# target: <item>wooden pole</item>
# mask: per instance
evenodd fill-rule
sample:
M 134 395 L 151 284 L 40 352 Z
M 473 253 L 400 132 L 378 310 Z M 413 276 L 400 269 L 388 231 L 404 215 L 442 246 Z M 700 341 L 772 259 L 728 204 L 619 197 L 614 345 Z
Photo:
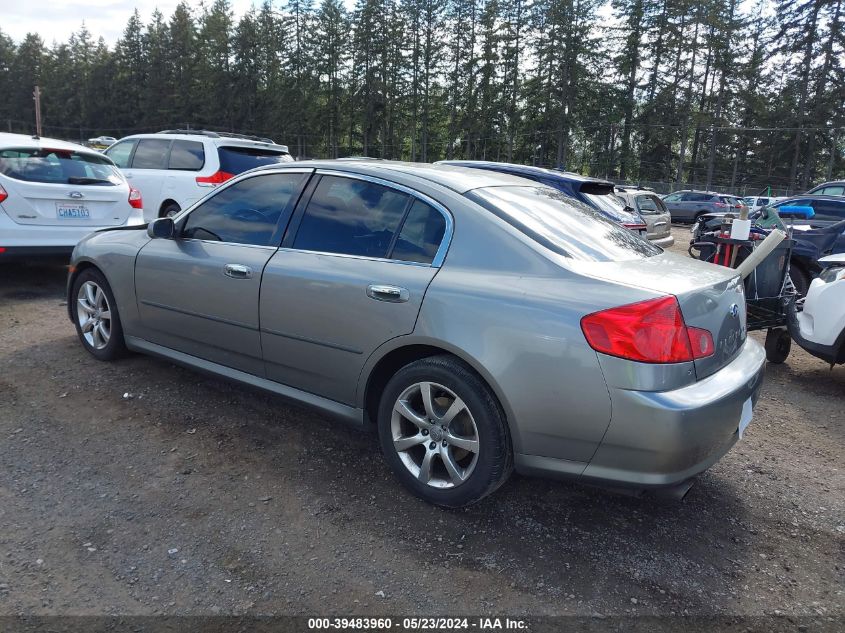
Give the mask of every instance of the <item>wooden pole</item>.
M 42 135 L 41 110 L 41 105 L 40 98 L 41 96 L 40 87 L 36 85 L 34 89 L 33 97 L 35 102 L 36 131 L 36 136 L 40 138 Z

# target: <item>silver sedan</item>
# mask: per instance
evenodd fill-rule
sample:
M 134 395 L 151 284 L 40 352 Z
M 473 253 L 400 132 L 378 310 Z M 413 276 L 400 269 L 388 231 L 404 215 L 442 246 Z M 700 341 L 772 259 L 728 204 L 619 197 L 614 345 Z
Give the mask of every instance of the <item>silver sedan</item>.
M 277 165 L 244 173 L 174 217 L 157 219 L 146 228 L 99 231 L 81 242 L 74 251 L 68 283 L 69 313 L 83 346 L 98 359 L 111 360 L 130 351 L 150 354 L 266 390 L 316 408 L 363 429 L 375 428 L 387 463 L 407 489 L 433 503 L 456 508 L 477 501 L 503 485 L 511 472 L 573 478 L 620 487 L 686 489 L 691 478 L 714 463 L 739 439 L 750 420 L 763 377 L 764 356 L 759 345 L 746 337 L 744 289 L 735 271 L 668 254 L 550 188 L 520 178 L 455 167 L 368 161 L 318 161 Z

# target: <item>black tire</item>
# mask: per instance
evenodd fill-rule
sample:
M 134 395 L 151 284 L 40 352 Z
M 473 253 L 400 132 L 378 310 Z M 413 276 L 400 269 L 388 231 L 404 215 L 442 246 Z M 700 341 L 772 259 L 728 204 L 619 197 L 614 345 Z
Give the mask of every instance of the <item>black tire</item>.
M 160 213 L 159 217 L 171 217 L 179 213 L 181 210 L 180 206 L 174 202 L 170 202 L 163 206 Z
M 786 360 L 790 353 L 792 340 L 787 330 L 778 328 L 779 329 L 768 329 L 765 342 L 766 359 L 773 364 L 781 364 Z
M 513 469 L 513 452 L 504 412 L 488 385 L 468 366 L 457 358 L 447 355 L 440 355 L 416 361 L 400 369 L 388 383 L 382 394 L 378 414 L 378 434 L 385 459 L 397 477 L 413 494 L 433 504 L 453 508 L 463 507 L 477 502 L 497 489 L 507 480 Z M 448 488 L 437 488 L 422 482 L 408 469 L 394 444 L 392 426 L 394 406 L 402 394 L 420 384 L 428 382 L 441 386 L 462 400 L 469 413 L 458 415 L 473 420 L 477 433 L 477 454 L 465 480 Z M 439 465 L 442 473 L 448 474 L 442 457 L 433 457 L 433 473 Z M 417 447 L 426 452 L 440 442 L 426 440 Z M 433 438 L 435 431 L 420 430 L 419 433 Z M 453 449 L 444 438 L 442 452 Z M 470 452 L 465 452 L 464 458 L 472 458 Z
M 799 297 L 805 297 L 808 291 L 811 281 L 809 275 L 804 270 L 804 269 L 794 264 L 791 264 L 789 274 L 796 291 Z
M 73 319 L 79 339 L 87 351 L 98 360 L 105 361 L 111 361 L 122 357 L 127 354 L 120 317 L 115 299 L 110 287 L 104 275 L 95 268 L 87 268 L 78 275 L 74 281 L 70 298 L 73 303 Z M 109 316 L 108 339 L 102 347 L 97 347 L 97 339 L 90 341 L 83 331 L 81 320 L 86 308 L 80 306 L 79 297 L 82 286 L 89 282 L 100 288 L 105 297 L 105 305 L 108 310 Z M 102 335 L 98 341 L 103 342 Z

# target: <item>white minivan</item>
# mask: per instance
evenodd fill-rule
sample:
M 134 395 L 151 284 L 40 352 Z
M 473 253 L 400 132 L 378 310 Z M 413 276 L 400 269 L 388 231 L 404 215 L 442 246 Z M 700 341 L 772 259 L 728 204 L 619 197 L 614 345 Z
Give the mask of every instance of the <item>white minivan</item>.
M 14 258 L 44 255 L 70 255 L 75 245 L 89 233 L 104 228 L 144 224 L 141 195 L 131 187 L 111 159 L 90 148 L 59 140 L 16 134 L 0 133 L 0 262 Z
M 169 130 L 158 133 L 138 134 L 123 138 L 103 152 L 112 159 L 132 185 L 140 191 L 145 201 L 145 220 L 174 215 L 206 195 L 212 188 L 249 169 L 265 165 L 293 160 L 286 146 L 276 144 L 270 139 L 202 130 Z

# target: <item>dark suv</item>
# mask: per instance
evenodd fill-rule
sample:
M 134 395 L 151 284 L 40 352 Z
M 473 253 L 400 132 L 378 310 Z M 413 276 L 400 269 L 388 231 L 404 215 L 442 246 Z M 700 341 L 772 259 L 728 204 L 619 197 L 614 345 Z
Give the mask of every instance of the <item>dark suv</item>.
M 730 212 L 739 213 L 742 208 L 747 205 L 738 197 L 714 192 L 687 190 L 682 190 L 664 196 L 663 201 L 670 213 L 673 221 L 688 222 L 695 222 L 698 216 L 709 213 Z
M 435 164 L 441 164 L 473 168 L 513 175 L 537 181 L 560 191 L 569 197 L 579 201 L 596 210 L 604 216 L 628 229 L 644 238 L 647 238 L 647 225 L 637 210 L 627 205 L 615 195 L 615 185 L 611 182 L 564 171 L 516 164 L 487 161 L 455 160 L 451 161 L 440 161 Z

